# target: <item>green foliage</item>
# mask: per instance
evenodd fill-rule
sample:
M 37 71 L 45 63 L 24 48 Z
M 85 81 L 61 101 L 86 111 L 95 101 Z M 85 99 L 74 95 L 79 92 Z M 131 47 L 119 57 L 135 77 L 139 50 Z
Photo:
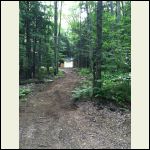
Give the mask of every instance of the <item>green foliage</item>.
M 72 91 L 72 98 L 75 100 L 85 99 L 90 97 L 91 99 L 93 94 L 92 82 L 89 77 L 87 77 L 87 75 L 90 73 L 89 70 L 85 69 L 80 69 L 83 70 L 78 72 L 82 74 L 79 75 L 86 77 L 85 76 L 88 78 L 86 79 L 88 80 L 83 80 L 80 82 L 80 86 L 76 88 Z
M 80 82 L 80 86 L 76 88 L 72 91 L 72 98 L 75 100 L 85 99 L 90 97 L 91 98 L 93 94 L 93 92 L 92 83 L 90 79 L 91 73 L 89 69 L 87 68 L 80 68 L 82 69 L 78 69 L 77 71 L 80 76 L 83 77 L 87 78 L 87 80 L 83 80 Z
M 50 75 L 54 76 L 54 68 L 53 67 L 49 67 L 49 69 Z
M 20 1 L 19 4 L 19 67 L 20 65 L 19 72 L 19 76 L 21 80 L 25 79 L 36 78 L 42 79 L 43 78 L 45 73 L 43 73 L 40 69 L 41 66 L 45 66 L 47 69 L 47 73 L 49 67 L 53 67 L 54 69 L 55 64 L 54 49 L 55 45 L 54 40 L 53 34 L 54 36 L 54 11 L 53 4 L 48 5 L 40 1 Z M 68 38 L 65 33 L 61 30 L 60 41 L 58 59 L 60 59 L 64 58 L 69 54 L 70 48 L 70 44 Z M 53 71 L 54 70 L 50 69 L 50 74 L 53 75 Z
M 88 79 L 91 84 L 93 79 L 93 75 L 89 68 L 81 68 L 81 69 L 78 69 L 77 73 L 78 72 L 79 76 L 87 78 L 87 80 L 86 81 L 84 80 L 84 84 L 85 84 L 85 82 L 87 81 L 88 82 Z M 91 85 L 92 85 L 92 84 Z
M 103 70 L 116 71 L 130 72 L 131 68 L 131 25 L 131 7 L 130 3 L 126 2 L 124 6 L 125 16 L 121 15 L 121 19 L 120 20 L 117 24 L 116 19 L 117 16 L 111 14 L 111 12 L 105 11 L 103 14 L 103 56 L 102 58 Z
M 31 92 L 31 89 L 27 88 L 19 88 L 19 98 L 23 98 Z
M 102 70 L 117 71 L 130 72 L 131 70 L 131 3 L 129 2 L 123 2 L 125 6 L 122 6 L 120 1 L 121 12 L 120 17 L 120 21 L 118 22 L 116 21 L 117 17 L 116 10 L 116 3 L 117 2 L 113 1 L 113 14 L 112 14 L 109 1 L 107 1 L 103 3 L 103 13 L 102 30 L 103 34 L 102 49 Z M 68 33 L 70 41 L 71 41 L 72 45 L 73 52 L 76 64 L 76 66 L 80 68 L 85 67 L 90 67 L 91 59 L 90 61 L 90 50 L 92 50 L 93 51 L 96 47 L 96 31 L 97 33 L 96 26 L 96 3 L 95 1 L 91 2 L 87 2 L 83 1 L 78 3 L 78 11 L 75 11 L 76 7 L 76 5 L 72 11 L 72 19 L 70 23 L 70 32 Z M 88 4 L 89 18 L 86 17 L 86 19 L 80 20 L 80 17 L 76 17 L 82 15 L 82 12 L 80 15 L 80 5 L 86 14 L 86 3 Z M 88 18 L 92 24 L 91 28 L 88 22 Z M 93 61 L 94 61 L 95 57 L 91 60 Z
M 61 70 L 59 70 L 57 75 L 56 78 L 64 77 L 64 72 Z
M 97 98 L 100 98 L 110 100 L 110 101 L 113 100 L 119 103 L 130 102 L 131 100 L 131 77 L 130 73 L 117 72 L 113 73 L 108 71 L 103 71 L 102 74 L 102 80 L 98 80 L 98 82 L 102 82 L 102 86 L 101 89 L 98 87 L 96 87 L 92 88 L 92 81 L 89 75 L 87 74 L 91 74 L 87 69 L 79 69 L 80 76 L 85 77 L 86 75 L 86 79 L 81 82 L 81 86 L 80 86 L 73 91 L 73 93 L 72 97 L 77 100 L 84 98 L 92 97 L 92 95 Z M 81 70 L 83 71 L 80 72 L 80 70 Z
M 40 1 L 20 1 L 19 4 L 19 64 L 19 74 L 21 79 L 37 78 L 40 80 L 53 76 L 56 68 L 55 55 L 55 46 L 57 45 L 58 53 L 58 62 L 62 61 L 66 57 L 73 57 L 75 66 L 79 68 L 78 73 L 84 79 L 81 86 L 73 91 L 73 97 L 78 99 L 92 96 L 94 91 L 95 96 L 117 101 L 118 102 L 130 101 L 131 97 L 131 85 L 130 81 L 131 63 L 131 2 L 125 1 L 117 3 L 116 1 L 112 1 L 113 9 L 111 7 L 110 1 L 103 1 L 102 23 L 102 43 L 101 55 L 98 50 L 98 42 L 101 38 L 98 38 L 98 33 L 97 22 L 98 24 L 97 9 L 98 3 L 95 1 L 82 1 L 75 3 L 71 11 L 71 14 L 67 16 L 69 24 L 70 25 L 67 31 L 62 29 L 58 40 L 59 45 L 55 44 L 54 39 L 54 31 L 58 26 L 54 22 L 54 9 L 53 4 L 47 5 Z M 98 74 L 97 70 L 100 70 L 102 74 L 97 81 L 93 76 L 96 72 Z M 99 83 L 96 88 L 92 89 L 93 80 Z M 64 73 L 60 70 L 56 78 L 64 76 Z M 120 14 L 117 10 L 117 4 L 120 4 Z M 99 65 L 101 69 L 94 69 Z M 82 14 L 86 14 L 84 18 Z M 24 92 L 21 93 L 24 97 Z M 119 14 L 119 20 L 117 19 Z
M 108 72 L 104 73 L 103 74 L 103 85 L 101 90 L 99 89 L 98 88 L 95 96 L 96 97 L 101 97 L 105 98 L 109 100 L 114 100 L 120 103 L 123 102 L 130 102 L 131 100 L 131 85 L 130 81 L 131 83 L 130 74 L 128 73 L 118 73 L 112 74 Z
M 61 77 L 65 76 L 64 75 L 63 71 L 58 70 L 60 71 L 58 71 L 58 76 Z
M 42 66 L 39 68 L 38 75 L 38 79 L 40 80 L 45 79 L 43 78 L 47 75 L 47 71 L 46 67 Z
M 102 27 L 103 38 L 102 41 L 102 51 L 100 63 L 97 58 L 95 57 L 100 58 L 95 53 L 93 58 L 91 60 L 90 55 L 91 55 L 90 50 L 94 51 L 97 47 L 97 42 L 96 15 L 97 17 L 96 11 L 95 2 L 89 3 L 91 2 L 79 2 L 79 9 L 80 5 L 86 12 L 87 9 L 86 4 L 88 4 L 89 18 L 88 17 L 88 13 L 85 20 L 80 20 L 80 17 L 75 19 L 77 20 L 72 19 L 71 26 L 70 39 L 73 46 L 75 60 L 77 65 L 76 66 L 80 68 L 78 72 L 80 76 L 84 77 L 92 83 L 93 76 L 90 70 L 85 68 L 91 68 L 91 65 L 95 62 L 100 64 L 102 73 L 101 78 L 102 79 L 96 80 L 97 84 L 102 82 L 102 86 L 94 87 L 93 92 L 93 96 L 99 97 L 110 100 L 114 100 L 120 103 L 123 102 L 130 102 L 131 98 L 131 81 L 130 77 L 131 67 L 131 2 L 123 2 L 122 6 L 120 1 L 120 18 L 118 21 L 118 13 L 115 13 L 117 9 L 116 1 L 113 1 L 113 11 L 112 13 L 109 1 L 103 2 Z M 73 96 L 79 98 L 77 97 L 82 97 L 85 89 L 85 92 L 87 87 L 91 87 L 86 85 L 86 88 L 80 87 L 76 89 Z M 74 17 L 82 15 L 82 12 L 80 15 L 80 11 L 76 12 L 73 11 L 73 15 Z M 92 24 L 91 28 L 89 25 L 90 21 Z
M 85 77 L 89 76 L 90 72 L 91 73 L 89 69 L 87 68 L 82 68 L 78 70 L 79 75 Z
M 78 100 L 88 98 L 90 97 L 91 99 L 93 92 L 93 90 L 91 86 L 87 87 L 88 86 L 82 86 L 78 88 L 75 88 L 75 90 L 71 92 L 74 93 L 72 95 L 73 99 Z

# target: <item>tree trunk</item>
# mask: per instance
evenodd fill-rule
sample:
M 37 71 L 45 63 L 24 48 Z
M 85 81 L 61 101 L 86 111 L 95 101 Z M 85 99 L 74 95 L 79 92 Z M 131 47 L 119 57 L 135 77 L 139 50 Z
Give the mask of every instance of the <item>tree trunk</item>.
M 79 50 L 79 68 L 81 68 L 82 62 L 81 61 L 82 53 L 81 42 L 82 44 L 81 37 L 81 6 L 82 2 L 81 0 L 80 7 L 80 17 L 79 30 L 80 34 L 78 35 L 80 35 L 80 39 Z
M 125 2 L 121 1 L 122 7 L 122 15 L 125 16 L 124 3 Z
M 113 1 L 110 1 L 111 14 L 114 15 L 113 6 Z
M 114 24 L 112 20 L 111 27 L 111 33 L 113 34 L 110 34 L 110 37 L 113 42 L 114 39 L 113 35 L 114 29 Z M 108 1 L 110 2 L 111 14 L 113 16 L 114 16 L 114 12 L 113 7 L 114 9 L 113 1 Z M 114 57 L 114 51 L 113 47 L 110 49 L 113 54 L 112 57 Z
M 28 16 L 26 19 L 26 40 L 27 38 L 26 43 L 26 49 L 27 63 L 27 78 L 31 78 L 32 77 L 31 68 L 32 64 L 31 63 L 31 46 L 30 31 L 30 20 Z M 30 2 L 28 1 L 26 1 L 27 7 L 27 12 L 29 15 L 30 11 L 30 7 L 29 9 L 30 5 Z
M 58 53 L 60 50 L 60 35 L 61 25 L 61 21 L 62 9 L 62 1 L 61 1 L 60 14 L 59 29 L 58 34 Z M 58 59 L 59 61 L 59 57 L 58 55 Z M 58 70 L 57 71 L 58 73 Z
M 35 78 L 36 70 L 35 72 L 36 65 L 36 61 L 35 63 L 36 59 L 36 51 L 37 45 L 36 47 L 37 42 L 37 38 L 35 35 L 34 39 L 33 50 L 33 63 L 32 70 L 33 76 L 31 77 Z M 37 18 L 35 18 L 35 33 L 37 33 Z
M 38 57 L 38 70 L 40 68 L 41 64 L 41 37 L 39 40 L 39 44 Z
M 35 64 L 35 58 L 36 46 L 36 41 L 37 41 L 35 36 L 34 40 L 33 53 L 33 65 L 32 70 L 33 74 L 33 78 L 35 78 L 35 66 L 36 62 Z
M 54 17 L 54 37 L 55 51 L 54 49 L 55 57 L 55 65 L 54 74 L 56 75 L 58 72 L 58 47 L 57 43 L 58 45 L 57 41 L 58 43 L 57 32 L 57 22 L 58 18 L 57 11 L 57 1 L 54 1 L 55 12 Z
M 95 51 L 94 55 L 95 54 L 94 58 L 95 56 L 93 71 L 93 78 L 94 76 L 93 83 L 93 87 L 96 87 L 101 88 L 101 80 L 100 82 L 101 78 L 101 63 L 102 47 L 102 8 L 103 10 L 102 5 L 102 1 L 98 1 L 97 4 L 97 27 L 96 25 L 97 33 L 97 45 Z
M 88 44 L 89 48 L 89 58 L 90 62 L 89 60 L 90 64 L 90 68 L 92 72 L 93 69 L 93 60 L 92 59 L 93 55 L 92 44 L 91 40 L 92 36 L 92 33 L 90 32 L 92 32 L 91 19 L 89 11 L 88 2 L 87 0 L 86 3 L 86 7 L 87 17 L 87 21 L 88 35 L 88 42 L 89 46 Z
M 61 25 L 61 21 L 62 9 L 62 0 L 61 2 L 60 12 L 60 16 L 59 29 L 58 36 L 60 40 L 60 33 Z
M 118 24 L 120 21 L 120 1 L 116 1 L 116 20 Z

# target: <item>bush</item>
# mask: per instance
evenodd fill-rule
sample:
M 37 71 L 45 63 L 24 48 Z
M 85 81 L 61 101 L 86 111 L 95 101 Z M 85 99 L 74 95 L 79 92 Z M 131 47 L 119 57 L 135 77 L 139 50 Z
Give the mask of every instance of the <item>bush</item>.
M 59 69 L 57 76 L 58 77 L 64 77 L 64 72 L 60 70 Z
M 87 79 L 80 82 L 81 85 L 73 91 L 72 97 L 77 100 L 78 100 L 81 98 L 93 97 L 110 100 L 111 101 L 113 100 L 119 103 L 129 102 L 130 104 L 131 98 L 131 78 L 130 73 L 116 72 L 107 72 L 109 71 L 102 72 L 102 80 L 97 80 L 103 83 L 102 84 L 101 90 L 100 88 L 92 88 L 92 76 L 89 69 L 81 69 L 79 70 L 78 71 L 80 76 L 84 76 Z
M 46 67 L 42 66 L 39 68 L 38 75 L 38 79 L 40 80 L 44 78 L 47 74 L 47 70 Z
M 19 88 L 19 98 L 23 98 L 32 91 L 30 90 L 32 89 L 27 88 Z
M 93 90 L 91 86 L 87 87 L 88 86 L 83 86 L 79 88 L 75 88 L 75 90 L 71 92 L 74 93 L 72 95 L 73 99 L 78 100 L 81 98 L 86 98 L 90 97 L 91 99 L 93 92 Z
M 81 70 L 80 68 L 78 72 L 80 76 L 82 76 L 86 77 L 90 75 L 91 73 L 89 69 L 87 68 L 82 68 Z
M 92 82 L 91 78 L 92 80 L 92 74 L 90 70 L 91 69 L 85 68 L 80 68 L 82 69 L 78 69 L 78 71 L 77 71 L 80 76 L 82 77 L 86 77 L 88 79 L 84 80 L 83 80 L 80 82 L 81 86 L 77 88 L 76 87 L 74 91 L 72 91 L 73 94 L 72 95 L 73 99 L 78 100 L 83 98 L 83 99 L 91 97 L 89 98 L 91 98 L 93 94 Z
M 110 100 L 114 100 L 120 103 L 125 102 L 130 102 L 131 98 L 131 91 L 130 74 L 128 73 L 122 74 L 124 73 L 116 73 L 112 75 L 107 72 L 108 73 L 103 74 L 103 81 L 102 79 L 103 84 L 102 85 L 102 90 L 98 89 L 96 94 L 95 97 L 103 97 Z
M 50 75 L 54 76 L 54 68 L 53 67 L 49 67 L 49 69 Z

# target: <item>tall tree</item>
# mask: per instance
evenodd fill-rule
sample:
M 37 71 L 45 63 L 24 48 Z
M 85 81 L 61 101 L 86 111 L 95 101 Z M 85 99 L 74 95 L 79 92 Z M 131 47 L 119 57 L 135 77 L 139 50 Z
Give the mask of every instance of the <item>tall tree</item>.
M 31 67 L 32 67 L 31 58 L 32 54 L 31 56 L 31 38 L 30 23 L 31 23 L 30 16 L 30 1 L 26 1 L 26 14 L 28 14 L 28 16 L 26 16 L 26 49 L 27 63 L 27 78 L 31 78 L 32 77 L 32 73 L 31 70 L 32 72 Z
M 121 1 L 122 7 L 121 5 L 122 9 L 122 15 L 125 16 L 125 12 L 124 5 L 124 1 Z
M 35 2 L 32 3 L 33 7 L 32 5 L 33 9 L 32 7 L 33 19 L 32 18 L 33 23 L 33 33 L 35 34 L 32 35 L 33 43 L 33 57 L 32 72 L 32 77 L 35 78 L 36 74 L 36 60 L 37 46 L 37 36 L 38 38 L 37 34 L 38 30 L 37 24 L 38 24 L 37 18 L 39 11 L 39 5 L 38 7 L 39 4 Z
M 79 51 L 78 55 L 79 53 L 78 62 L 78 66 L 80 69 L 81 65 L 81 57 L 82 53 L 81 44 L 82 43 L 81 38 L 81 20 L 82 6 L 82 1 L 79 3 L 80 7 L 80 14 L 79 27 L 79 39 L 80 37 L 79 46 Z
M 59 20 L 59 25 L 58 38 L 58 53 L 60 50 L 60 40 L 61 36 L 60 35 L 61 25 L 61 21 L 62 9 L 62 2 L 61 0 L 60 12 L 60 16 L 59 14 L 60 19 Z M 59 57 L 59 56 L 58 55 L 58 57 Z M 59 58 L 58 59 L 59 61 Z
M 58 22 L 57 24 L 58 16 L 57 5 L 57 1 L 54 1 L 55 12 L 54 15 L 54 41 L 55 47 L 54 45 L 55 49 L 54 47 L 55 51 L 54 49 L 55 57 L 55 67 L 54 74 L 56 75 L 58 72 L 58 38 L 57 34 Z
M 108 1 L 110 2 L 111 14 L 114 15 L 114 10 L 113 9 L 114 5 L 113 7 L 113 1 Z
M 120 1 L 116 1 L 116 20 L 118 24 L 120 21 L 121 14 L 120 11 Z
M 87 20 L 87 25 L 88 37 L 87 35 L 88 41 L 88 47 L 89 53 L 90 65 L 90 69 L 93 70 L 93 59 L 92 61 L 93 56 L 92 41 L 92 32 L 91 19 L 89 7 L 89 1 L 86 1 L 86 6 Z
M 96 26 L 97 32 L 96 30 L 97 35 L 97 39 L 96 48 L 94 53 L 95 61 L 94 59 L 93 74 L 93 86 L 96 87 L 101 88 L 101 65 L 102 49 L 102 8 L 103 10 L 102 5 L 102 1 L 98 1 L 97 4 L 97 17 L 96 22 L 97 22 Z

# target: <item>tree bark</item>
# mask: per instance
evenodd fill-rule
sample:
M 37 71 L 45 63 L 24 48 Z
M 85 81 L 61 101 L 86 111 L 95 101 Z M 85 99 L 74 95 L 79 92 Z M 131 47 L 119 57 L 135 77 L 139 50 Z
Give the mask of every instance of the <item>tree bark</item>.
M 55 12 L 54 17 L 54 37 L 55 51 L 54 49 L 55 57 L 55 63 L 54 74 L 56 75 L 58 72 L 58 45 L 57 41 L 58 43 L 57 32 L 57 22 L 58 18 L 57 9 L 57 1 L 54 1 Z
M 92 72 L 93 70 L 93 59 L 92 61 L 93 55 L 92 44 L 91 37 L 92 39 L 92 35 L 91 31 L 92 33 L 91 19 L 89 9 L 88 2 L 90 1 L 86 1 L 86 6 L 87 18 L 87 22 L 88 36 L 88 42 L 89 46 L 88 44 L 89 50 L 89 58 L 90 62 L 89 60 L 90 64 L 90 68 Z
M 36 47 L 36 42 L 37 40 L 35 36 L 34 40 L 33 53 L 33 66 L 32 70 L 33 74 L 33 78 L 35 78 L 35 66 L 36 64 L 35 59 Z
M 110 1 L 111 14 L 114 15 L 113 6 L 113 1 Z
M 116 1 L 116 20 L 118 24 L 120 21 L 120 1 Z
M 58 34 L 58 53 L 60 50 L 60 35 L 61 25 L 61 21 L 62 9 L 62 1 L 61 1 L 60 14 L 59 29 Z M 58 59 L 59 61 L 59 57 L 58 55 Z M 57 67 L 57 69 L 58 69 L 58 68 Z M 58 73 L 58 70 L 57 71 Z
M 79 30 L 80 34 L 78 35 L 80 35 L 80 39 L 79 52 L 79 67 L 80 69 L 82 64 L 81 61 L 82 54 L 81 43 L 82 43 L 81 38 L 81 6 L 82 2 L 81 1 L 80 8 L 80 19 L 79 28 L 80 32 Z
M 31 63 L 31 46 L 30 31 L 30 20 L 28 16 L 27 15 L 26 22 L 26 49 L 27 63 L 27 72 L 26 76 L 27 78 L 31 78 L 32 77 L 31 68 L 32 64 Z M 30 12 L 30 2 L 28 1 L 26 1 L 27 9 L 27 14 L 31 13 Z
M 96 27 L 97 31 L 97 44 L 95 54 L 94 52 L 95 56 L 94 56 L 95 58 L 93 70 L 93 76 L 94 78 L 93 83 L 93 87 L 96 87 L 101 88 L 101 80 L 100 82 L 101 78 L 101 63 L 102 47 L 102 8 L 103 10 L 102 5 L 102 1 L 98 1 L 97 4 L 97 23 Z
M 124 3 L 125 2 L 121 1 L 122 7 L 122 15 L 125 16 Z
M 33 78 L 35 78 L 36 70 L 35 72 L 36 64 L 36 55 L 37 45 L 36 47 L 37 42 L 37 38 L 35 35 L 34 39 L 33 50 L 33 64 L 32 68 Z M 35 19 L 35 30 L 34 28 L 36 34 L 37 32 L 37 16 Z

